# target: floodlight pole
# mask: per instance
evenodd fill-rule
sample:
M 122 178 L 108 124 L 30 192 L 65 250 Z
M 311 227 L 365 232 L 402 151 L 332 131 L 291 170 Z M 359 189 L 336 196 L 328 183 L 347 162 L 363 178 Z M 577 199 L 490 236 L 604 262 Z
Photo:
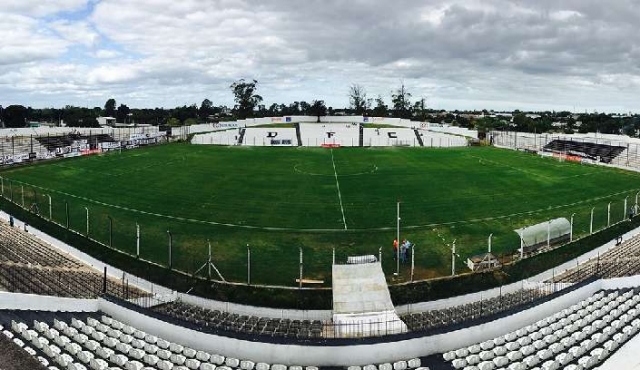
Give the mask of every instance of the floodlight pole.
M 411 282 L 415 281 L 414 280 L 415 259 L 415 244 L 414 244 L 410 247 L 412 248 L 411 253 Z
M 397 276 L 399 275 L 400 257 L 400 205 L 400 201 L 398 201 L 397 204 L 397 232 L 396 239 L 397 243 L 396 254 L 396 263 L 397 267 L 395 275 Z
M 247 285 L 251 285 L 251 252 L 250 245 L 248 244 L 246 245 L 247 249 Z
M 69 229 L 70 225 L 69 214 L 69 210 L 68 201 L 65 200 L 65 204 L 66 220 L 66 228 Z
M 302 288 L 303 272 L 303 251 L 301 247 L 299 249 L 299 288 Z
M 24 192 L 24 185 L 21 185 L 21 197 L 22 205 L 23 209 L 25 207 Z
M 611 202 L 608 203 L 607 212 L 608 212 L 607 217 L 607 227 L 611 226 L 610 225 L 610 216 Z
M 590 235 L 593 234 L 593 226 L 594 212 L 595 208 L 594 206 L 591 210 L 590 217 Z
M 173 242 L 172 239 L 172 235 L 170 231 L 168 230 L 167 229 L 168 239 L 169 237 L 168 251 L 168 255 L 169 269 L 172 270 L 172 246 Z
M 333 247 L 332 252 L 332 265 L 335 265 L 335 247 Z
M 89 211 L 88 207 L 85 206 L 86 216 L 86 236 L 88 239 L 89 235 L 90 226 L 89 223 Z
M 638 198 L 640 194 L 640 191 L 636 193 L 635 198 L 635 202 L 636 212 L 638 209 Z
M 456 240 L 454 238 L 454 241 L 452 243 L 452 248 L 451 246 L 452 254 L 452 267 L 451 276 L 455 276 L 455 258 L 456 254 L 455 243 Z
M 52 199 L 50 195 L 48 194 L 45 195 L 48 197 L 49 213 L 49 221 L 53 220 L 52 219 Z
M 136 258 L 138 258 L 139 260 L 140 254 L 140 226 L 136 221 Z
M 0 177 L 1 194 L 2 197 L 4 197 L 4 179 L 1 175 Z M 636 198 L 637 200 L 637 197 Z
M 382 247 L 379 247 L 379 262 L 382 263 Z
M 212 251 L 211 244 L 209 240 L 207 240 L 208 244 L 208 277 L 209 281 L 211 278 L 211 273 L 212 255 Z
M 626 196 L 624 200 L 624 206 L 623 221 L 627 216 L 627 208 L 628 196 Z
M 524 257 L 524 242 L 523 237 L 523 233 L 522 229 L 519 233 L 520 239 L 520 245 L 521 243 L 520 252 L 520 259 L 522 260 Z
M 113 237 L 113 232 L 112 234 L 113 228 L 113 220 L 111 216 L 109 215 L 107 215 L 107 216 L 109 220 L 109 247 L 112 247 Z
M 491 233 L 488 238 L 488 253 L 491 253 L 492 251 L 492 239 L 493 233 Z
M 570 242 L 574 241 L 573 240 L 573 231 L 574 219 L 575 213 L 573 213 L 570 218 Z
M 549 249 L 550 245 L 551 227 L 551 219 L 547 224 L 547 246 Z

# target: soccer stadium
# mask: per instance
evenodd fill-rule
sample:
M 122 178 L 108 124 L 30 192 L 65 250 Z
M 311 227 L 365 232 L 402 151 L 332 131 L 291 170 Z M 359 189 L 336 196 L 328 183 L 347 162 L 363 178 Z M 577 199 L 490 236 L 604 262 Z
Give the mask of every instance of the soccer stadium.
M 0 273 L 0 370 L 640 370 L 640 89 L 638 9 L 632 1 L 576 1 L 432 0 L 428 1 L 124 0 L 1 0 L 0 5 Z
M 25 367 L 57 369 L 197 369 L 288 370 L 327 368 L 396 370 L 411 369 L 616 369 L 633 350 L 640 323 L 640 297 L 638 281 L 640 250 L 638 199 L 637 144 L 621 138 L 490 132 L 480 141 L 478 131 L 400 119 L 364 116 L 322 117 L 286 116 L 187 126 L 162 132 L 158 127 L 86 129 L 43 128 L 2 130 L 0 273 L 2 342 L 13 353 L 27 353 Z

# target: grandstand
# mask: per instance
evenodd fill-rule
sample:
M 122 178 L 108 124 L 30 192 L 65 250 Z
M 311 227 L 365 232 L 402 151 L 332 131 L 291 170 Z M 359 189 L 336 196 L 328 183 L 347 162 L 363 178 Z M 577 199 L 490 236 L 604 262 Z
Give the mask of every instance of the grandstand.
M 640 238 L 636 229 L 625 236 L 626 240 L 614 246 L 612 241 L 572 261 L 525 280 L 468 295 L 430 301 L 429 292 L 416 294 L 425 300 L 395 308 L 380 264 L 374 257 L 371 263 L 352 266 L 332 263 L 334 300 L 331 310 L 273 309 L 205 299 L 152 284 L 99 262 L 67 245 L 19 222 L 14 226 L 0 220 L 0 291 L 0 326 L 0 349 L 9 344 L 31 368 L 67 369 L 256 370 L 311 370 L 343 368 L 348 370 L 507 369 L 586 369 L 607 366 L 607 361 L 629 346 L 640 328 Z M 466 145 L 465 138 L 416 128 L 365 128 L 362 123 L 302 123 L 296 128 L 246 127 L 200 135 L 202 143 L 214 144 L 214 137 L 227 137 L 233 145 L 386 146 L 447 146 Z M 68 146 L 66 140 L 85 140 L 84 136 L 63 135 L 37 141 L 49 152 Z M 545 238 L 526 245 L 545 245 L 556 238 L 545 225 Z M 338 283 L 337 269 L 362 271 Z M 108 142 L 109 134 L 92 135 Z M 591 144 L 582 147 L 588 155 Z
M 626 147 L 620 146 L 616 146 L 586 142 L 575 142 L 571 140 L 565 140 L 555 139 L 545 145 L 543 150 L 555 153 L 561 153 L 565 154 L 576 155 L 605 163 L 610 163 L 626 149 Z
M 103 275 L 75 258 L 58 250 L 39 239 L 24 231 L 9 225 L 5 221 L 0 221 L 0 287 L 11 292 L 82 298 L 94 298 L 103 293 L 105 286 L 107 292 L 115 296 L 127 299 L 134 299 L 148 295 L 136 287 L 130 286 L 125 282 L 110 278 L 105 280 Z
M 123 284 L 112 278 L 108 280 L 114 285 L 102 293 L 100 274 L 75 257 L 44 242 L 34 235 L 2 222 L 0 226 L 1 271 L 28 267 L 29 273 L 17 272 L 13 282 L 3 276 L 2 285 L 12 291 L 41 294 L 37 296 L 14 293 L 11 299 L 0 299 L 0 323 L 3 336 L 45 366 L 58 368 L 127 369 L 169 369 L 312 370 L 329 366 L 343 366 L 353 370 L 432 369 L 522 369 L 535 367 L 584 369 L 601 365 L 640 330 L 640 283 L 635 276 L 620 279 L 594 273 L 570 282 L 558 275 L 546 283 L 527 282 L 519 289 L 506 289 L 503 294 L 484 293 L 486 298 L 473 301 L 457 300 L 432 305 L 433 309 L 420 310 L 420 303 L 413 309 L 404 307 L 402 318 L 409 330 L 395 334 L 383 334 L 365 345 L 369 349 L 361 351 L 360 339 L 346 339 L 335 334 L 341 331 L 330 319 L 295 318 L 295 311 L 277 310 L 264 316 L 261 308 L 239 310 L 227 304 L 227 310 L 218 310 L 181 300 L 160 301 L 139 290 L 122 295 Z M 640 253 L 640 238 L 636 235 L 600 254 L 600 262 L 634 258 Z M 74 272 L 75 278 L 66 280 L 56 275 L 64 271 Z M 298 346 L 304 355 L 294 356 L 287 346 Z M 324 354 L 324 347 L 335 355 L 329 358 Z M 592 259 L 579 267 L 583 269 L 593 264 Z M 240 347 L 233 343 L 238 340 L 247 343 Z M 308 311 L 308 317 L 319 315 Z M 392 343 L 403 343 L 397 349 Z M 630 275 L 633 271 L 614 276 Z

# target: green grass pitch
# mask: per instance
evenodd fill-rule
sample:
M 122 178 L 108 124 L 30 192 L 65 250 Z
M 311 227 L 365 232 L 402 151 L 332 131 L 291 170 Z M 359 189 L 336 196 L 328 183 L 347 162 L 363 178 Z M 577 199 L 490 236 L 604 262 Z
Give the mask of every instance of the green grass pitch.
M 593 228 L 597 230 L 607 225 L 607 204 L 611 202 L 611 224 L 623 218 L 625 196 L 631 207 L 640 188 L 640 174 L 616 169 L 564 162 L 523 153 L 492 148 L 429 149 L 423 148 L 257 148 L 204 146 L 173 144 L 95 156 L 69 159 L 6 170 L 0 174 L 4 179 L 4 195 L 21 203 L 23 186 L 26 207 L 36 203 L 42 215 L 48 217 L 48 194 L 52 197 L 53 218 L 59 223 L 66 224 L 65 201 L 69 204 L 70 227 L 82 233 L 86 231 L 85 206 L 90 210 L 90 237 L 109 245 L 109 215 L 113 220 L 113 246 L 132 254 L 136 251 L 136 222 L 141 228 L 141 257 L 166 265 L 168 257 L 168 229 L 174 237 L 174 267 L 192 273 L 206 261 L 208 241 L 212 245 L 214 262 L 227 280 L 245 282 L 247 273 L 247 245 L 251 248 L 251 283 L 294 285 L 299 272 L 299 247 L 304 251 L 304 278 L 323 279 L 329 285 L 333 247 L 338 261 L 344 261 L 348 255 L 375 254 L 382 248 L 384 269 L 390 277 L 396 266 L 391 256 L 391 243 L 396 233 L 396 202 L 401 201 L 401 238 L 407 238 L 416 244 L 416 279 L 444 275 L 450 272 L 450 251 L 446 245 L 455 239 L 459 255 L 458 272 L 464 272 L 466 256 L 485 251 L 489 234 L 493 233 L 493 248 L 496 253 L 511 253 L 520 246 L 514 229 L 557 217 L 569 217 L 575 212 L 575 237 L 588 234 L 591 207 L 595 207 Z M 402 266 L 400 280 L 408 278 L 409 266 Z

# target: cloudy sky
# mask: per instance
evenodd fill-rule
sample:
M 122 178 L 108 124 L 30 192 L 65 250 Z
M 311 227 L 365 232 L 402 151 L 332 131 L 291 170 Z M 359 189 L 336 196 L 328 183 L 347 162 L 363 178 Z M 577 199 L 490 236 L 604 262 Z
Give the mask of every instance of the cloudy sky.
M 44 0 L 0 0 L 0 105 L 21 104 L 39 107 L 67 105 L 100 106 L 110 97 L 134 107 L 172 106 L 197 103 L 208 97 L 216 104 L 234 104 L 228 87 L 236 78 L 257 79 L 266 104 L 323 98 L 329 106 L 340 107 L 348 104 L 347 87 L 354 82 L 365 87 L 370 97 L 381 95 L 389 102 L 389 93 L 403 81 L 415 98 L 425 97 L 430 107 L 448 109 L 528 109 L 623 112 L 640 110 L 640 9 L 633 0 L 539 0 L 535 1 L 471 0 L 393 0 Z

